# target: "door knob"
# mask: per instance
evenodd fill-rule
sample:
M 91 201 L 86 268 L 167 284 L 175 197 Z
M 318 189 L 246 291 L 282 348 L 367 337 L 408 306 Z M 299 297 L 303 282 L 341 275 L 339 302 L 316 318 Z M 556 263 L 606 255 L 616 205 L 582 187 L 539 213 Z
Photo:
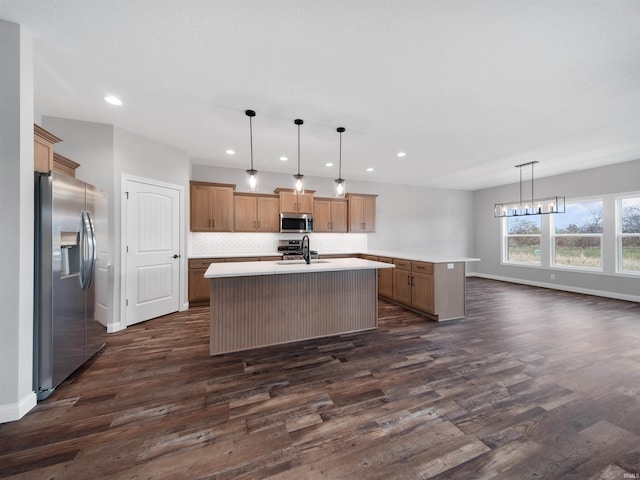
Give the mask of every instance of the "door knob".
M 179 258 L 182 256 L 177 254 L 176 254 L 172 257 L 175 259 Z

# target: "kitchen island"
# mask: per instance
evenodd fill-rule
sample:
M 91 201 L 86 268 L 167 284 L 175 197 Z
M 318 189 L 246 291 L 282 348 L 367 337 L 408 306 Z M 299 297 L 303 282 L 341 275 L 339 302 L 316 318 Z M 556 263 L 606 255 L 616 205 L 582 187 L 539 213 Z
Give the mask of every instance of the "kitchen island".
M 326 260 L 312 260 L 311 264 L 301 261 L 274 261 L 227 263 L 212 263 L 203 275 L 210 280 L 210 294 L 211 302 L 210 355 L 215 355 L 314 338 L 373 329 L 377 327 L 377 269 L 395 268 L 393 264 L 355 258 Z

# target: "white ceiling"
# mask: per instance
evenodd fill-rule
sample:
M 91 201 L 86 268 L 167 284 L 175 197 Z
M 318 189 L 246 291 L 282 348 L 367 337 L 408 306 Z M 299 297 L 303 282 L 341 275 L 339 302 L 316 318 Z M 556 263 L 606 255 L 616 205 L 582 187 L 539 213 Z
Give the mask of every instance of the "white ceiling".
M 301 170 L 302 174 L 337 178 L 338 125 L 348 129 L 343 136 L 343 178 L 460 189 L 476 189 L 518 181 L 517 164 L 538 159 L 535 178 L 640 158 L 640 1 L 540 0 L 433 1 L 429 0 L 253 0 L 172 0 L 100 1 L 0 0 L 0 18 L 23 25 L 34 37 L 36 114 L 65 117 L 115 125 L 185 150 L 195 163 L 249 169 L 249 125 L 244 109 L 254 109 L 254 159 L 256 170 L 295 173 L 297 143 L 295 117 L 306 121 L 301 128 Z M 116 108 L 102 101 L 106 94 L 120 95 L 125 105 Z M 224 153 L 229 147 L 238 153 L 232 157 Z M 408 153 L 403 160 L 395 156 L 400 150 Z

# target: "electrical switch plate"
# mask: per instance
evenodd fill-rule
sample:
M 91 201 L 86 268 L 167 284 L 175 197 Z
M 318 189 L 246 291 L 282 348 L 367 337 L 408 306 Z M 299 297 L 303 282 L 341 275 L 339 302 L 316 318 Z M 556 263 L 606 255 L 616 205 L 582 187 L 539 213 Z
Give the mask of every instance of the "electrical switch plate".
M 447 269 L 454 269 L 454 263 L 448 263 L 447 265 Z

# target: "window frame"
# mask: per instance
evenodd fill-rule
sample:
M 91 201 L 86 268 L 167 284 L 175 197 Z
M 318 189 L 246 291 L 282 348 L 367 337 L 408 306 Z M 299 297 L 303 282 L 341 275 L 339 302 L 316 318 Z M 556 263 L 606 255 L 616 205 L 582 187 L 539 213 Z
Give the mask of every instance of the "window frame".
M 541 215 L 533 215 L 530 217 L 540 217 L 540 233 L 536 234 L 510 234 L 509 231 L 508 219 L 514 217 L 502 217 L 502 242 L 501 263 L 510 266 L 521 266 L 537 268 L 542 268 L 542 220 Z M 520 238 L 538 238 L 538 243 L 540 247 L 541 254 L 538 258 L 538 263 L 528 263 L 509 261 L 509 238 Z
M 634 276 L 640 276 L 640 271 L 628 270 L 623 270 L 623 247 L 622 243 L 624 238 L 640 238 L 640 232 L 636 233 L 622 233 L 622 220 L 623 210 L 622 206 L 623 200 L 628 199 L 636 198 L 640 200 L 640 192 L 633 193 L 623 194 L 616 197 L 615 202 L 616 228 L 616 264 L 615 271 L 617 274 Z
M 554 215 L 549 223 L 550 253 L 550 267 L 554 269 L 578 271 L 596 273 L 600 273 L 604 272 L 604 245 L 605 223 L 604 212 L 605 214 L 605 199 L 602 197 L 589 197 L 585 198 L 578 198 L 565 201 L 565 211 L 567 211 L 569 206 L 575 204 L 581 204 L 593 202 L 600 202 L 602 211 L 602 233 L 556 233 L 556 219 Z M 568 265 L 558 264 L 556 261 L 556 238 L 599 238 L 599 250 L 600 254 L 599 259 L 599 267 Z

